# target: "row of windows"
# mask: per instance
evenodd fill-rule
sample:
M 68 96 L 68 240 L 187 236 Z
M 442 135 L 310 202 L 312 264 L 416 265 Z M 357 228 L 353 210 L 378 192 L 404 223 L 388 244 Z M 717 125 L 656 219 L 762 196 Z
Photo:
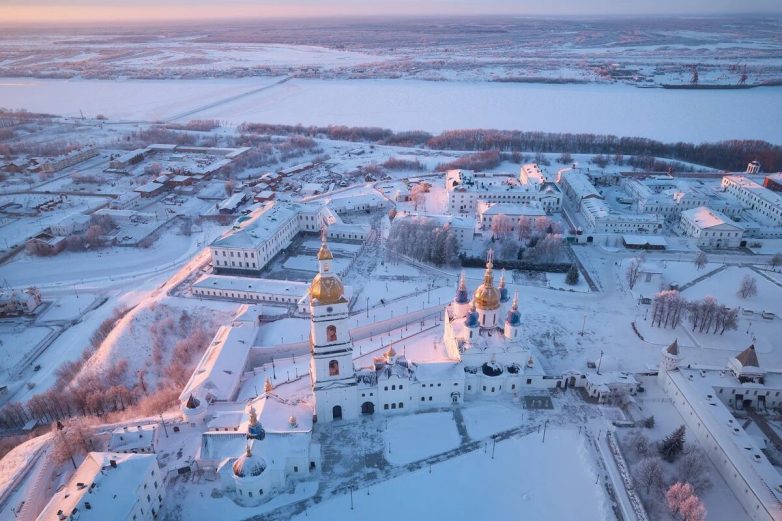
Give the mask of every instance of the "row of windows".
M 397 409 L 397 403 L 391 403 L 390 405 L 390 409 Z M 404 407 L 404 403 L 402 402 L 398 402 L 398 408 L 400 409 Z M 387 403 L 385 404 L 384 405 L 384 409 L 387 410 L 389 409 L 389 404 Z
M 250 300 L 263 301 L 289 303 L 296 303 L 297 299 L 293 297 L 274 297 L 261 294 L 256 294 L 238 293 L 219 290 L 211 290 L 195 289 L 193 294 L 200 296 L 215 296 L 229 298 L 241 298 Z

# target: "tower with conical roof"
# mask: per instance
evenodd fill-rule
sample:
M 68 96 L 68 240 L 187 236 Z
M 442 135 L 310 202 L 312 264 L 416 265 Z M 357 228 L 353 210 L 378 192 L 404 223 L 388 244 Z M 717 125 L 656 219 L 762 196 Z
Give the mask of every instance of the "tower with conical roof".
M 357 401 L 357 384 L 352 356 L 353 347 L 348 328 L 348 302 L 344 295 L 344 287 L 339 277 L 332 269 L 333 256 L 328 246 L 324 229 L 320 248 L 317 254 L 319 271 L 310 285 L 310 344 L 311 350 L 310 373 L 316 404 L 316 417 L 318 421 L 329 421 L 345 418 L 354 418 L 358 416 Z
M 500 311 L 501 297 L 500 290 L 493 283 L 493 250 L 489 249 L 487 253 L 487 262 L 483 282 L 475 291 L 473 299 L 478 313 L 480 328 L 492 328 L 499 327 L 499 323 L 498 316 Z
M 459 317 L 465 316 L 470 306 L 470 301 L 469 292 L 466 283 L 465 274 L 463 270 L 460 275 L 452 306 L 454 316 Z
M 673 371 L 677 370 L 681 361 L 680 350 L 678 344 L 678 339 L 675 339 L 670 345 L 665 347 L 661 350 L 662 354 L 662 358 L 659 371 L 661 375 L 668 371 Z
M 517 339 L 519 331 L 521 327 L 521 315 L 518 308 L 519 300 L 518 291 L 515 291 L 514 298 L 511 307 L 507 314 L 504 326 L 504 334 L 507 339 Z

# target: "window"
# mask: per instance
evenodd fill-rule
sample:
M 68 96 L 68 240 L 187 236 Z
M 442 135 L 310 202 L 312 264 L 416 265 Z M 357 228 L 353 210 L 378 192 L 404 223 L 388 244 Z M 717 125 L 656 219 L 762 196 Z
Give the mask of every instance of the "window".
M 298 466 L 294 466 L 294 472 L 298 472 Z
M 328 343 L 329 342 L 333 342 L 337 341 L 337 333 L 336 326 L 332 325 L 329 325 L 326 329 L 326 334 Z
M 400 384 L 399 387 L 400 391 L 401 390 L 403 389 L 403 385 Z
M 388 404 L 384 404 L 384 408 L 385 410 L 389 409 L 389 405 Z
M 425 401 L 425 397 L 421 397 L 421 400 L 422 402 Z
M 339 375 L 339 364 L 337 360 L 331 360 L 329 363 L 329 375 L 331 376 L 335 376 Z
M 404 403 L 403 402 L 399 402 L 398 406 L 400 409 L 404 407 Z
M 530 378 L 527 379 L 527 383 L 529 386 L 532 382 L 532 379 Z
M 396 409 L 396 403 L 392 403 L 391 405 L 391 409 Z

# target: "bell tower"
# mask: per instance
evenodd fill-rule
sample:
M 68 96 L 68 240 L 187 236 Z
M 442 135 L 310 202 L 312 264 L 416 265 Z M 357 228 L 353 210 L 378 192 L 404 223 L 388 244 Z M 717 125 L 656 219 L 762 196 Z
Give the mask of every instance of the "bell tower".
M 348 302 L 344 296 L 344 287 L 339 277 L 332 269 L 333 255 L 327 246 L 325 229 L 322 234 L 322 243 L 317 255 L 319 271 L 310 285 L 310 310 L 311 314 L 310 335 L 311 358 L 310 363 L 310 375 L 316 402 L 317 421 L 328 421 L 358 417 L 357 400 L 357 384 L 352 356 L 353 348 L 348 329 Z

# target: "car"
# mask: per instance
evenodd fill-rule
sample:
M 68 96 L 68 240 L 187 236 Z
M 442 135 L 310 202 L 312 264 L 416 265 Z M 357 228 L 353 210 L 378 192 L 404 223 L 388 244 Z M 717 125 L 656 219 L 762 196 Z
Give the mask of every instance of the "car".
M 41 364 L 37 364 L 34 368 L 33 370 L 36 372 L 40 370 L 41 368 Z

